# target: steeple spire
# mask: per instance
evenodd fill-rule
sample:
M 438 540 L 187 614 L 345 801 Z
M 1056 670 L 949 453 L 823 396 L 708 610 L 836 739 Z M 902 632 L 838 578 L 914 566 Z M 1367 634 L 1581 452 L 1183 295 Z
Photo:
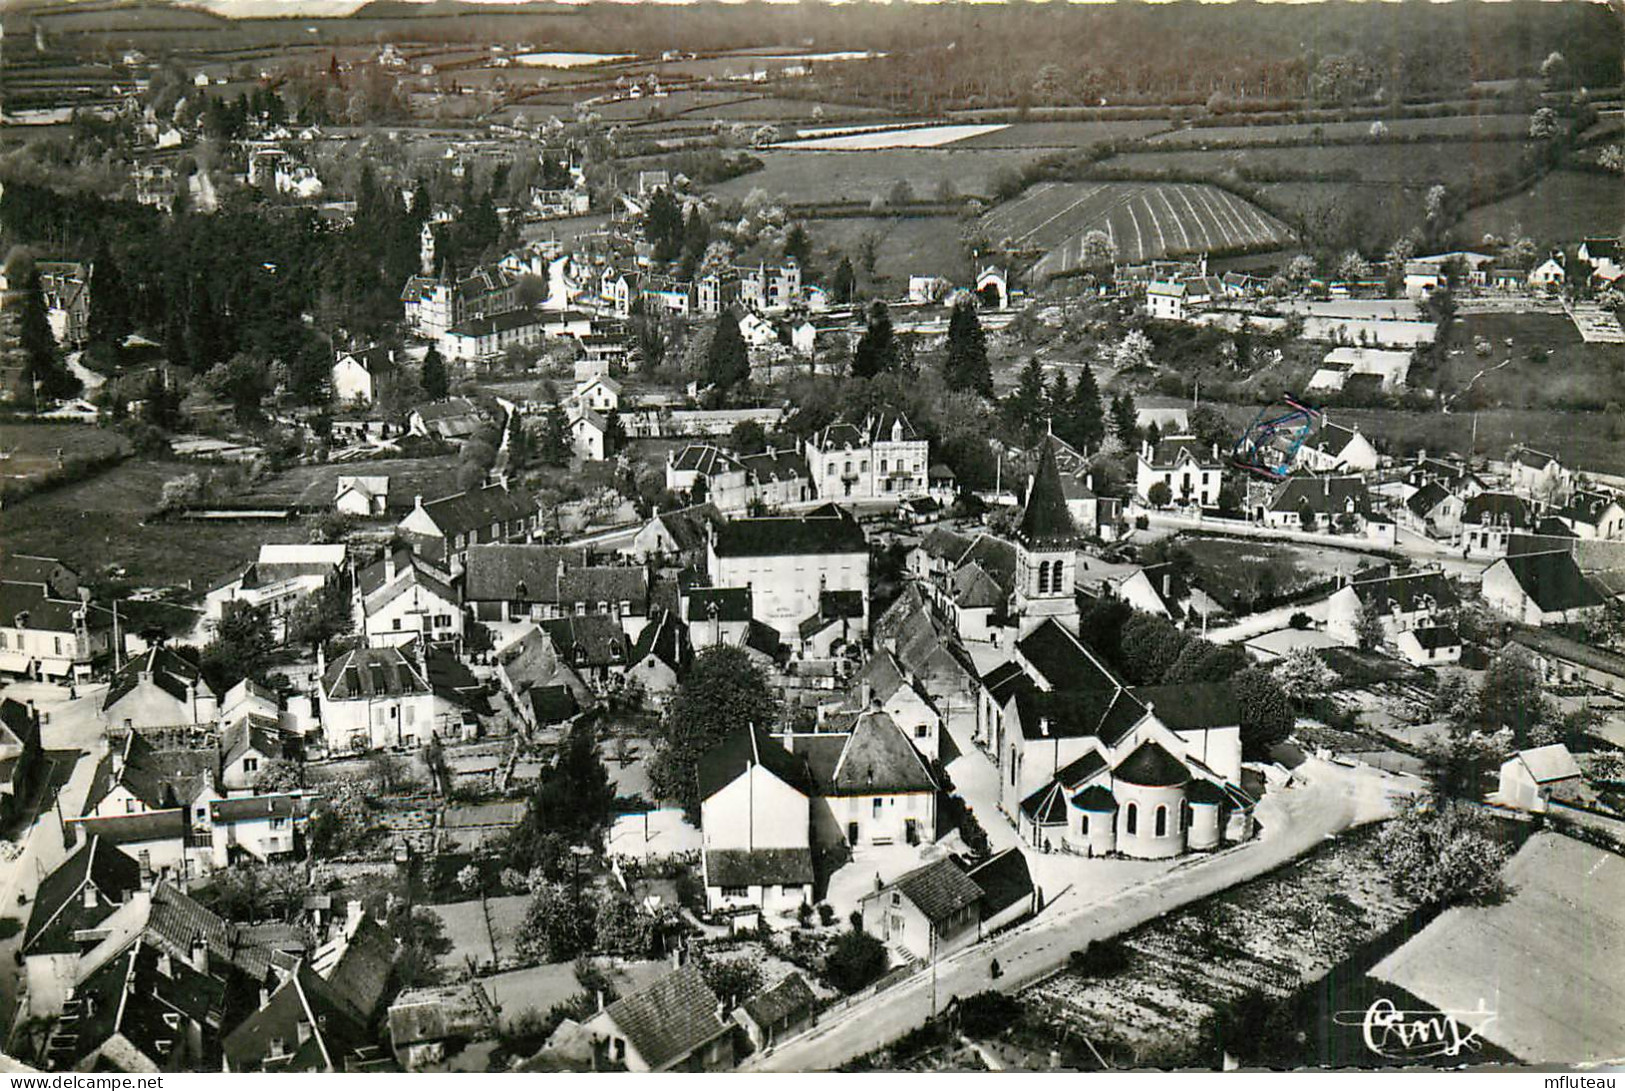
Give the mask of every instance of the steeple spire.
M 1027 549 L 1070 549 L 1078 537 L 1071 514 L 1068 508 L 1051 438 L 1047 436 L 1041 444 L 1041 455 L 1038 469 L 1029 488 L 1025 509 L 1015 537 Z

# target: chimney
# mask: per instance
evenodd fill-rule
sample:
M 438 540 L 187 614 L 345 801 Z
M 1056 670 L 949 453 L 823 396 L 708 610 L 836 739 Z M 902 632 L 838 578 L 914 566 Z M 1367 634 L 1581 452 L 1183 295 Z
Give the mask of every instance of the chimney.
M 604 994 L 602 989 L 596 989 L 595 994 L 596 1010 L 602 1012 L 605 1008 Z
M 872 685 L 869 681 L 865 680 L 860 685 L 860 698 L 863 708 L 867 709 L 873 706 L 876 702 Z
M 302 1044 L 308 1041 L 312 1034 L 312 1026 L 308 1021 L 301 1020 L 296 1023 L 296 1034 L 298 1043 Z
M 394 550 L 386 547 L 384 562 L 384 580 L 385 584 L 392 583 L 395 579 L 397 574 Z
M 318 683 L 324 678 L 327 670 L 324 644 L 318 643 L 317 650 L 316 674 Z
M 1165 572 L 1162 576 L 1162 593 L 1165 600 L 1171 593 L 1171 586 L 1172 572 Z
M 1051 730 L 1051 723 L 1049 717 L 1043 715 L 1039 722 L 1039 729 L 1042 737 L 1049 737 Z
M 83 907 L 89 909 L 95 908 L 98 904 L 98 897 L 97 888 L 87 882 L 83 889 Z
M 168 979 L 174 977 L 173 968 L 173 962 L 171 954 L 167 951 L 163 951 L 159 956 L 157 963 L 157 972 Z
M 421 493 L 414 496 L 414 510 L 422 510 L 423 506 L 423 501 Z
M 200 933 L 193 938 L 190 948 L 189 964 L 200 973 L 208 974 L 210 958 L 208 945 L 203 935 Z

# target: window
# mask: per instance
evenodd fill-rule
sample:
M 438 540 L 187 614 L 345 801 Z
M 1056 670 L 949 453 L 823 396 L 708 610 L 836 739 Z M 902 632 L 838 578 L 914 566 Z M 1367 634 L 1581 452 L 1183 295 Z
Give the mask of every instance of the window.
M 901 894 L 894 891 L 891 895 L 891 905 L 895 907 L 900 907 L 902 903 Z
M 1167 807 L 1160 805 L 1156 807 L 1154 814 L 1154 835 L 1158 837 L 1166 836 L 1167 830 Z
M 402 626 L 402 619 L 398 618 L 394 618 L 392 621 L 392 629 L 396 631 L 400 630 Z
M 1125 815 L 1125 833 L 1132 836 L 1137 834 L 1137 827 L 1138 807 L 1136 803 L 1132 802 L 1127 804 Z
M 744 898 L 748 897 L 748 888 L 743 886 L 725 886 L 721 888 L 721 896 L 725 898 Z
M 877 797 L 872 802 L 872 817 L 879 819 L 882 816 L 883 800 Z
M 930 730 L 928 725 L 922 723 L 916 725 L 915 734 L 916 739 L 925 739 L 929 738 Z
M 137 806 L 137 801 L 133 799 L 128 799 L 125 801 L 126 811 L 127 814 L 132 814 L 136 812 Z
M 58 656 L 63 655 L 62 646 L 62 641 L 60 637 L 53 638 L 54 646 L 54 654 Z
M 271 818 L 269 827 L 273 830 L 281 830 L 286 828 L 288 819 L 284 817 L 279 816 Z
M 1089 816 L 1085 812 L 1080 819 L 1081 827 L 1080 832 L 1084 835 L 1089 835 Z
M 8 648 L 8 636 L 5 632 L 0 632 L 0 649 Z
M 199 822 L 205 820 L 207 816 L 207 808 L 204 806 L 200 806 L 196 808 L 196 818 Z
M 243 761 L 243 771 L 246 773 L 255 773 L 258 769 L 258 759 L 255 757 L 245 757 Z

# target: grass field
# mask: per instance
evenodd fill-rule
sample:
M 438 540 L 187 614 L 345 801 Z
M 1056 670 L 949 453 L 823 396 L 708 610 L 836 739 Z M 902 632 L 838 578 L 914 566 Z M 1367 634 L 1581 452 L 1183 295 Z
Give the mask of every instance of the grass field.
M 854 151 L 879 151 L 906 148 L 936 148 L 981 136 L 992 135 L 1003 129 L 1003 125 L 939 125 L 935 126 L 891 128 L 878 131 L 809 137 L 785 146 L 799 150 Z
M 1301 176 L 1305 172 L 1329 174 L 1342 171 L 1357 181 L 1421 185 L 1442 182 L 1461 186 L 1464 173 L 1469 182 L 1517 168 L 1525 142 L 1499 141 L 1476 144 L 1446 143 L 1347 145 L 1315 147 L 1147 151 L 1133 152 L 1109 159 L 1101 166 L 1143 172 L 1198 174 L 1211 177 L 1238 176 L 1243 169 L 1253 178 Z
M 1180 541 L 1195 559 L 1196 583 L 1226 609 L 1250 603 L 1259 597 L 1290 593 L 1333 576 L 1351 571 L 1355 564 L 1348 556 L 1325 549 L 1246 540 L 1192 537 Z
M 1475 240 L 1488 233 L 1505 236 L 1517 226 L 1525 234 L 1538 240 L 1573 241 L 1591 235 L 1617 233 L 1625 222 L 1625 187 L 1618 178 L 1594 173 L 1559 170 L 1549 175 L 1529 190 L 1512 198 L 1473 210 L 1466 215 L 1458 226 L 1457 233 L 1462 239 Z
M 1304 225 L 1350 221 L 1363 251 L 1380 254 L 1392 240 L 1419 226 L 1424 219 L 1427 185 L 1403 186 L 1381 183 L 1368 184 L 1280 182 L 1260 185 L 1255 194 L 1263 207 L 1291 222 Z M 1337 234 L 1340 230 L 1333 226 L 1328 233 Z
M 1155 144 L 1213 146 L 1324 139 L 1358 139 L 1369 137 L 1372 122 L 1368 120 L 1313 124 L 1194 127 L 1172 131 L 1150 138 Z M 1526 134 L 1528 129 L 1528 117 L 1521 115 L 1485 115 L 1418 119 L 1385 119 L 1383 123 L 1391 136 L 1408 136 L 1428 134 L 1495 136 Z
M 859 239 L 870 233 L 879 240 L 875 273 L 878 279 L 905 286 L 910 274 L 943 276 L 957 283 L 964 283 L 972 274 L 970 263 L 960 244 L 960 224 L 954 217 L 860 217 L 807 221 L 804 225 L 817 248 L 836 247 L 846 254 L 856 253 Z
M 1127 121 L 1062 122 L 1030 122 L 1011 124 L 999 130 L 959 141 L 955 146 L 962 148 L 1025 148 L 1070 149 L 1103 142 L 1139 139 L 1167 128 L 1167 123 L 1156 120 L 1131 120 Z
M 1471 382 L 1471 391 L 1455 402 L 1457 410 L 1489 406 L 1525 409 L 1603 409 L 1610 403 L 1625 404 L 1625 345 L 1584 344 L 1572 321 L 1563 314 L 1475 314 L 1465 316 L 1455 325 L 1458 354 L 1453 353 L 1441 367 L 1436 381 L 1446 390 L 1461 391 Z M 1490 345 L 1489 355 L 1477 356 L 1473 345 L 1481 338 Z
M 84 425 L 83 424 L 0 424 L 0 452 L 8 456 L 0 460 L 0 480 L 24 479 L 48 472 L 58 466 L 58 451 L 64 460 L 79 458 L 97 458 L 127 450 L 129 445 L 118 432 Z
M 158 502 L 164 481 L 199 470 L 189 463 L 142 461 L 126 462 L 90 480 L 27 498 L 6 509 L 3 533 L 7 550 L 58 556 L 91 579 L 102 577 L 112 566 L 127 569 L 129 582 L 151 586 L 189 586 L 199 595 L 255 556 L 261 543 L 307 542 L 308 530 L 298 522 L 243 522 L 213 523 L 151 521 L 148 516 Z
M 932 197 L 943 180 L 951 182 L 961 194 L 986 194 L 992 191 L 994 177 L 1003 169 L 1017 169 L 1043 155 L 1041 149 L 949 149 L 894 149 L 882 151 L 850 152 L 771 150 L 755 153 L 765 163 L 762 170 L 724 182 L 713 190 L 723 197 L 742 198 L 758 187 L 791 203 L 868 202 L 876 196 L 884 197 L 897 180 L 907 181 L 919 197 Z
M 1226 249 L 1279 246 L 1291 236 L 1286 226 L 1246 201 L 1213 187 L 1197 184 L 1086 182 L 1078 183 L 1043 183 L 988 213 L 983 220 L 984 231 L 992 242 L 1015 249 L 1047 251 L 1033 272 L 1049 276 L 1075 268 L 1080 260 L 1082 239 L 1089 230 L 1104 230 L 1115 244 L 1119 261 L 1143 261 L 1164 256 Z
M 422 495 L 426 502 L 458 491 L 456 480 L 457 462 L 455 456 L 448 455 L 438 458 L 382 460 L 293 467 L 279 474 L 273 479 L 258 485 L 244 498 L 246 502 L 273 507 L 288 505 L 323 506 L 330 504 L 336 495 L 338 476 L 387 476 L 390 480 L 391 504 L 403 502 L 410 506 L 414 495 Z

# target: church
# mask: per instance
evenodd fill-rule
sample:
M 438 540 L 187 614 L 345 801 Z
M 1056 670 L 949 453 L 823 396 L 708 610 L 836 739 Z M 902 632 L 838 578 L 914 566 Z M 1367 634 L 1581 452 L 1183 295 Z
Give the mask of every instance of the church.
M 992 755 L 1000 776 L 1000 809 L 1017 825 L 1023 842 L 1040 850 L 1158 859 L 1215 848 L 1252 836 L 1254 800 L 1241 788 L 1240 713 L 1226 684 L 1130 687 L 1078 635 L 1079 614 L 1074 581 L 1077 537 L 1052 452 L 1046 447 L 1016 532 L 1016 578 L 1010 613 L 1016 635 L 1009 659 L 979 678 L 976 741 Z

